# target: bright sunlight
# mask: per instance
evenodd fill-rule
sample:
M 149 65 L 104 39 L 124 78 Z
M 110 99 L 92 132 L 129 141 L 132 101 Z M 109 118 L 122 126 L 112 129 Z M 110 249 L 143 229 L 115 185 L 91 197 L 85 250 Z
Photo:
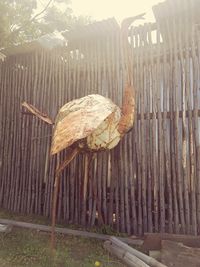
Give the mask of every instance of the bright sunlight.
M 152 6 L 157 4 L 163 0 L 107 0 L 72 0 L 71 2 L 73 11 L 75 15 L 88 15 L 97 20 L 99 20 L 106 19 L 110 17 L 114 17 L 119 21 L 120 21 L 127 17 L 137 15 L 146 12 L 146 16 L 145 17 L 147 21 L 154 21 L 154 17 L 152 11 Z

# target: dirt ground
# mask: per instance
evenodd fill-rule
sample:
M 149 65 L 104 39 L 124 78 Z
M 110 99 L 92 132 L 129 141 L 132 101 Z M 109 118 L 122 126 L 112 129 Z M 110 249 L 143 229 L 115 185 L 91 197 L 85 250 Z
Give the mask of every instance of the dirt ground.
M 57 234 L 56 239 L 56 252 L 53 257 L 50 250 L 50 234 L 44 232 L 19 228 L 13 228 L 11 232 L 6 234 L 0 232 L 0 267 L 23 267 L 27 266 L 32 267 L 90 267 L 95 266 L 96 261 L 100 262 L 100 267 L 126 267 L 119 260 L 109 255 L 109 253 L 103 249 L 103 241 L 78 237 L 68 236 L 60 234 Z M 0 217 L 4 218 L 9 216 L 2 216 L 2 212 L 0 212 Z M 22 216 L 16 220 L 22 220 Z M 30 221 L 30 217 L 29 219 L 23 221 Z

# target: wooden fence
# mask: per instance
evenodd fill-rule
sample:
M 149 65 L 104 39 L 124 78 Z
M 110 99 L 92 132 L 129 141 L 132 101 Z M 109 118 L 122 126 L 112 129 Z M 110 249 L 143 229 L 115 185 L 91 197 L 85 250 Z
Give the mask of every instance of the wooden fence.
M 90 166 L 85 199 L 83 193 L 84 167 L 87 160 L 86 156 L 79 155 L 64 172 L 60 188 L 57 217 L 59 221 L 87 226 L 108 225 L 121 232 L 140 234 L 144 232 L 161 232 L 195 234 L 200 233 L 200 142 L 199 131 L 200 95 L 200 34 L 198 26 L 195 22 L 193 1 L 181 1 L 181 5 L 187 9 L 186 13 L 166 17 L 161 15 L 156 24 L 146 24 L 130 30 L 132 73 L 132 81 L 136 90 L 136 117 L 133 130 L 128 134 L 115 149 L 109 152 L 102 152 L 97 155 Z M 123 56 L 120 52 L 119 31 L 109 23 L 109 32 L 107 26 L 92 33 L 81 38 L 73 35 L 69 37 L 70 51 L 64 48 L 49 52 L 43 49 L 36 49 L 32 52 L 10 56 L 0 65 L 0 206 L 11 211 L 29 214 L 51 215 L 51 204 L 56 158 L 49 157 L 52 128 L 22 110 L 21 103 L 25 100 L 54 118 L 60 106 L 70 100 L 92 93 L 98 93 L 108 97 L 120 106 L 124 85 L 124 73 Z M 60 154 L 63 159 L 67 151 Z M 160 15 L 161 9 L 154 12 Z M 169 7 L 174 1 L 168 1 Z

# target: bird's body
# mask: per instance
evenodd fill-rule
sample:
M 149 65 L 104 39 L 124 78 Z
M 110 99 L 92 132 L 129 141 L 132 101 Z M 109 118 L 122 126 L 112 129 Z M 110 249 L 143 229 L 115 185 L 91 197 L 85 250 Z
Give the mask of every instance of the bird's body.
M 53 134 L 51 150 L 51 154 L 55 154 L 68 147 L 74 144 L 84 151 L 97 151 L 106 149 L 110 149 L 116 146 L 120 140 L 121 136 L 118 130 L 119 122 L 122 116 L 121 109 L 109 99 L 100 95 L 96 94 L 92 94 L 78 99 L 73 100 L 67 103 L 60 109 L 56 118 L 55 123 Z

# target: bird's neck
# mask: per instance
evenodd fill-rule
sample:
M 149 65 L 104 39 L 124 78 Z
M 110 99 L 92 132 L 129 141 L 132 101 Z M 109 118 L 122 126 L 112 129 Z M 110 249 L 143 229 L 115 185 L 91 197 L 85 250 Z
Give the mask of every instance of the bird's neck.
M 119 123 L 118 130 L 121 135 L 123 135 L 127 132 L 133 127 L 134 117 L 135 103 L 133 93 L 134 90 L 132 86 L 128 85 L 127 85 L 124 92 L 122 108 L 122 115 Z

